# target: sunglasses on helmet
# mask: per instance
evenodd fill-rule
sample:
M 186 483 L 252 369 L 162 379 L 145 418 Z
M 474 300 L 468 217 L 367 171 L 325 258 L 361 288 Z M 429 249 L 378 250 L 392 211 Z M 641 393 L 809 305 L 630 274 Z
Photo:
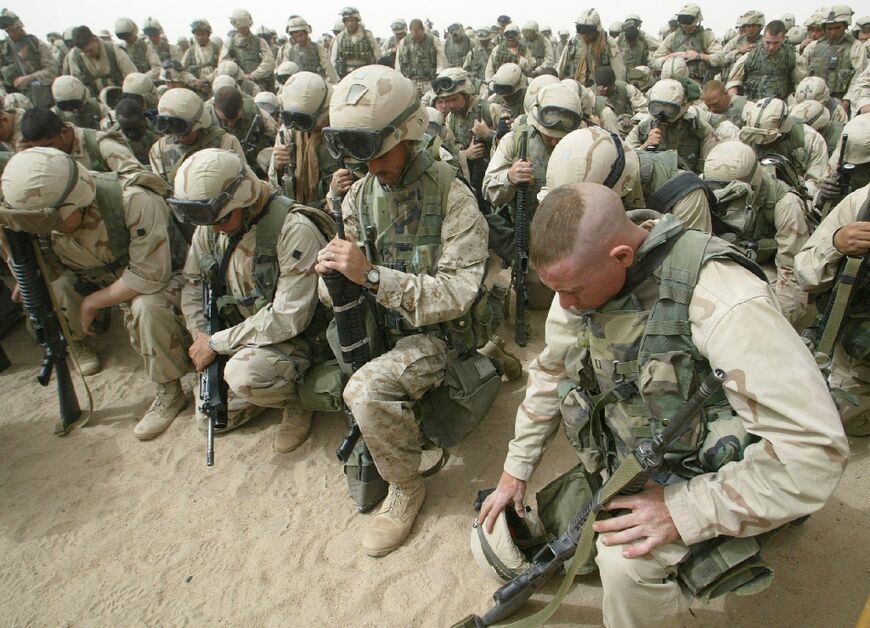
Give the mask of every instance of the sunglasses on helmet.
M 200 200 L 187 200 L 170 197 L 167 201 L 176 217 L 179 221 L 196 225 L 204 225 L 225 224 L 230 218 L 230 213 L 218 220 L 219 215 L 229 202 L 245 177 L 245 164 L 243 163 L 237 176 L 220 194 L 213 198 Z
M 186 135 L 190 133 L 193 125 L 193 123 L 176 116 L 164 115 L 157 115 L 153 123 L 155 131 L 161 134 Z

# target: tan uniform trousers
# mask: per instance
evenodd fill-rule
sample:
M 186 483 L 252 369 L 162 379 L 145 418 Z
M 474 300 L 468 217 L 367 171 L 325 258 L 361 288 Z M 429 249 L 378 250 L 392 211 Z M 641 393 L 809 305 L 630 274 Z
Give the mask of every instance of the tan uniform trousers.
M 229 358 L 224 367 L 224 379 L 228 387 L 228 423 L 226 431 L 239 427 L 256 416 L 265 408 L 286 408 L 303 410 L 296 392 L 296 382 L 310 365 L 310 361 L 305 351 L 292 342 L 285 342 L 263 347 L 245 347 Z M 196 413 L 197 419 L 204 421 L 205 417 L 199 412 L 199 401 Z
M 603 598 L 602 609 L 604 625 L 609 628 L 667 627 L 680 625 L 680 617 L 687 607 L 687 601 L 676 579 L 676 565 L 686 557 L 689 551 L 688 547 L 680 542 L 660 546 L 644 557 L 629 559 L 622 556 L 624 545 L 604 546 L 598 538 L 596 559 L 602 584 Z
M 839 388 L 854 396 L 858 402 L 857 406 L 845 399 L 834 399 L 844 425 L 851 424 L 857 427 L 863 423 L 867 429 L 866 423 L 862 422 L 862 416 L 865 422 L 870 418 L 870 365 L 860 360 L 854 359 L 847 354 L 838 341 L 835 347 L 831 369 L 830 383 L 832 388 Z
M 413 409 L 413 403 L 421 398 L 425 393 L 443 382 L 447 361 L 447 345 L 441 340 L 422 333 L 400 338 L 393 349 L 369 362 L 356 372 L 347 383 L 343 395 L 359 426 L 381 476 L 393 485 L 409 481 L 418 475 L 421 458 L 421 435 Z
M 178 380 L 191 369 L 187 352 L 191 339 L 186 329 L 180 307 L 180 295 L 184 280 L 181 273 L 173 275 L 166 287 L 160 292 L 152 294 L 140 294 L 130 301 L 119 305 L 133 348 L 142 356 L 148 376 L 154 383 L 163 384 Z M 79 341 L 85 337 L 79 317 L 81 303 L 84 298 L 74 287 L 76 276 L 71 272 L 64 272 L 51 285 L 59 306 L 69 326 L 73 341 Z

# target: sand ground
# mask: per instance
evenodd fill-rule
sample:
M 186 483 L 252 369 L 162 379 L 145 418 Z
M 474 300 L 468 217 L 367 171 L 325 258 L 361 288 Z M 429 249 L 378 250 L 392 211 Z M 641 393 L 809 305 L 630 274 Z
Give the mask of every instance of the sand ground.
M 279 455 L 272 452 L 272 440 L 279 413 L 273 411 L 216 441 L 216 466 L 205 467 L 205 438 L 194 425 L 192 403 L 164 435 L 142 444 L 131 435 L 134 423 L 151 401 L 152 389 L 115 313 L 112 329 L 97 342 L 106 366 L 103 372 L 89 379 L 98 409 L 89 424 L 59 438 L 51 433 L 57 410 L 54 386 L 42 388 L 34 381 L 40 352 L 21 326 L 2 342 L 14 366 L 0 377 L 0 624 L 12 626 L 110 626 L 214 624 L 231 626 L 447 626 L 471 612 L 485 611 L 495 586 L 474 564 L 468 545 L 474 495 L 497 481 L 525 382 L 506 384 L 490 416 L 453 453 L 446 468 L 428 481 L 428 498 L 405 546 L 383 559 L 368 558 L 360 549 L 360 536 L 368 516 L 355 513 L 333 452 L 345 428 L 340 415 L 317 415 L 310 440 L 293 454 Z M 831 502 L 804 525 L 779 536 L 764 552 L 777 573 L 773 586 L 757 596 L 694 604 L 685 625 L 699 627 L 772 626 L 833 627 L 853 626 L 870 591 L 870 527 L 868 523 L 868 440 L 853 439 L 850 465 Z M 600 625 L 600 585 L 595 575 L 580 579 L 550 625 Z M 530 494 L 569 468 L 577 460 L 564 439 L 559 436 L 533 479 Z M 527 363 L 542 347 L 542 313 L 533 314 L 534 339 L 522 354 Z M 530 607 L 539 607 L 557 587 L 551 582 Z

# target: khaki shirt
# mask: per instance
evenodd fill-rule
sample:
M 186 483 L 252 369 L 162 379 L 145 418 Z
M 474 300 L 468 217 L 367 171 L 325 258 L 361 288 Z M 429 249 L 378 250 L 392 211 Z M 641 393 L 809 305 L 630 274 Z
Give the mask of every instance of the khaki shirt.
M 183 78 L 190 84 L 197 80 L 202 80 L 210 83 L 214 79 L 218 63 L 219 51 L 216 55 L 213 50 L 211 42 L 203 47 L 194 42 L 184 55 L 181 63 L 184 70 Z M 199 68 L 199 79 L 192 75 L 187 69 L 193 67 Z
M 121 135 L 97 130 L 97 145 L 99 152 L 111 171 L 124 175 L 128 175 L 142 170 L 142 166 L 128 146 L 123 142 Z M 74 130 L 75 137 L 70 155 L 89 170 L 97 170 L 96 165 L 92 160 L 90 154 L 85 147 L 84 130 L 78 127 L 68 123 L 66 124 Z
M 60 68 L 52 48 L 49 44 L 36 37 L 37 46 L 39 54 L 39 67 L 41 68 L 32 74 L 33 80 L 44 86 L 50 86 L 54 79 L 60 74 Z M 7 45 L 10 51 L 15 47 L 15 43 L 9 40 Z M 14 59 L 10 58 L 4 62 L 10 64 L 15 64 Z M 4 87 L 0 81 L 0 93 L 6 92 Z M 27 87 L 22 90 L 26 93 Z
M 560 78 L 567 78 L 574 79 L 574 76 L 567 76 L 565 73 L 569 62 L 568 55 L 573 49 L 574 58 L 581 58 L 587 54 L 586 50 L 588 46 L 583 37 L 578 34 L 575 37 L 575 44 L 573 48 L 567 46 L 563 49 L 556 67 Z M 616 80 L 622 81 L 626 81 L 627 73 L 621 52 L 615 40 L 609 36 L 605 36 L 609 52 L 610 62 L 610 66 L 615 74 Z M 589 76 L 594 81 L 595 72 L 597 68 L 597 60 L 596 66 L 588 69 Z
M 851 193 L 835 206 L 806 241 L 794 258 L 794 272 L 797 283 L 804 289 L 810 292 L 821 292 L 831 287 L 837 275 L 840 260 L 845 256 L 834 247 L 833 237 L 839 229 L 856 221 L 860 208 L 870 193 L 870 184 Z
M 476 298 L 483 281 L 488 254 L 488 226 L 469 188 L 457 179 L 452 179 L 441 229 L 442 247 L 435 276 L 424 274 L 417 275 L 379 266 L 380 280 L 375 300 L 385 308 L 400 314 L 412 327 L 423 327 L 457 319 L 467 312 Z M 359 211 L 357 201 L 363 180 L 356 181 L 342 202 L 342 209 L 347 239 L 356 240 L 360 231 Z M 321 281 L 321 299 L 328 303 L 328 295 Z
M 252 308 L 239 307 L 245 318 L 243 322 L 212 335 L 212 345 L 219 354 L 232 354 L 245 347 L 262 347 L 290 340 L 305 330 L 312 321 L 317 303 L 317 275 L 314 268 L 318 251 L 326 245 L 326 241 L 316 226 L 302 214 L 290 211 L 284 221 L 276 245 L 279 274 L 272 303 L 255 312 Z M 211 226 L 198 226 L 195 232 L 184 268 L 186 282 L 181 294 L 181 305 L 188 329 L 193 337 L 207 329 L 202 309 L 202 285 L 200 271 L 200 262 L 203 255 L 209 252 L 208 239 Z M 242 237 L 229 261 L 226 276 L 226 293 L 232 297 L 241 298 L 254 294 L 253 269 L 257 227 L 256 223 Z M 218 263 L 230 240 L 226 234 L 218 234 L 216 255 Z M 262 209 L 270 197 L 267 187 L 263 185 L 258 207 Z
M 436 53 L 436 75 L 449 66 L 445 55 L 443 41 L 435 36 L 433 40 Z M 405 45 L 409 45 L 413 42 L 413 38 L 409 36 L 405 36 L 399 43 L 396 50 L 396 60 L 393 68 L 401 72 L 400 61 L 400 55 Z
M 790 322 L 795 323 L 801 318 L 805 311 L 807 298 L 794 277 L 794 257 L 801 249 L 809 236 L 809 230 L 806 223 L 803 202 L 793 193 L 788 193 L 776 204 L 774 210 L 775 238 L 777 245 L 777 251 L 775 255 L 776 279 L 772 286 L 783 314 Z
M 761 440 L 746 448 L 742 461 L 730 463 L 715 473 L 706 473 L 665 487 L 665 503 L 683 542 L 692 544 L 721 535 L 746 537 L 756 535 L 821 508 L 837 485 L 846 463 L 848 446 L 837 411 L 815 363 L 803 343 L 780 313 L 768 286 L 733 262 L 712 260 L 703 267 L 689 307 L 692 342 L 712 366 L 726 370 L 725 394 L 748 432 Z M 546 323 L 546 349 L 531 363 L 525 398 L 518 410 L 514 435 L 503 469 L 518 479 L 528 480 L 540 458 L 549 436 L 557 430 L 561 421 L 557 387 L 568 380 L 564 357 L 575 344 L 583 321 L 576 311 L 562 309 L 555 298 Z
M 162 197 L 152 191 L 136 185 L 127 185 L 123 192 L 125 220 L 129 233 L 129 262 L 119 276 L 125 286 L 141 294 L 156 294 L 164 289 L 172 276 L 171 254 L 168 231 L 170 209 Z M 52 249 L 59 261 L 73 272 L 110 264 L 116 260 L 109 245 L 108 235 L 105 224 L 95 205 L 91 205 L 85 212 L 80 226 L 71 234 L 51 232 Z M 96 282 L 103 287 L 110 285 L 118 278 L 108 273 L 96 278 Z
M 310 41 L 308 46 L 315 47 L 318 53 L 318 57 L 321 68 L 324 70 L 324 78 L 329 83 L 336 84 L 340 80 L 330 59 L 327 49 L 323 46 Z M 276 56 L 276 60 L 275 64 L 276 70 L 284 61 L 294 61 L 291 57 L 293 51 L 302 47 L 290 41 L 289 41 L 280 47 Z
M 260 54 L 260 63 L 250 74 L 250 78 L 255 81 L 267 79 L 271 79 L 275 68 L 275 57 L 268 43 L 263 39 L 252 33 L 246 37 L 253 37 L 258 41 Z M 218 61 L 220 63 L 229 57 L 230 46 L 224 45 L 221 50 Z M 246 43 L 246 39 L 237 34 L 234 37 L 234 44 Z
M 171 186 L 174 180 L 168 180 L 168 176 L 167 169 L 164 165 L 164 155 L 167 148 L 170 144 L 178 144 L 176 136 L 170 135 L 165 135 L 160 137 L 158 141 L 153 144 L 149 152 L 149 162 L 152 171 L 162 177 Z M 242 160 L 246 160 L 246 157 L 239 141 L 235 136 L 230 133 L 226 132 L 221 137 L 220 149 L 227 150 L 236 153 Z M 200 133 L 205 132 L 201 128 Z
M 101 88 L 112 85 L 111 68 L 105 49 L 106 45 L 112 45 L 115 53 L 115 58 L 122 78 L 138 71 L 125 51 L 119 46 L 100 41 L 100 53 L 96 59 L 92 59 L 83 53 L 74 54 L 76 49 L 71 50 L 67 55 L 65 62 L 68 66 L 69 74 L 84 81 L 85 69 L 95 78 L 97 85 Z M 83 66 L 78 65 L 81 61 Z M 97 97 L 98 93 L 92 96 Z M 117 87 L 121 87 L 120 83 Z
M 715 36 L 712 31 L 708 29 L 704 29 L 703 38 L 703 53 L 710 55 L 709 65 L 712 67 L 718 67 L 724 64 L 725 60 L 722 45 L 717 41 Z M 668 55 L 674 52 L 674 40 L 678 30 L 667 35 L 656 50 L 650 55 L 650 67 L 655 70 L 661 71 L 663 63 Z M 698 28 L 704 28 L 699 25 Z
M 849 54 L 851 65 L 854 70 L 854 74 L 847 90 L 847 94 L 851 92 L 858 79 L 862 73 L 868 66 L 868 54 L 867 49 L 864 44 L 856 39 L 854 40 L 849 49 Z M 807 67 L 809 68 L 815 49 L 823 39 L 819 39 L 810 43 L 803 51 L 802 56 Z

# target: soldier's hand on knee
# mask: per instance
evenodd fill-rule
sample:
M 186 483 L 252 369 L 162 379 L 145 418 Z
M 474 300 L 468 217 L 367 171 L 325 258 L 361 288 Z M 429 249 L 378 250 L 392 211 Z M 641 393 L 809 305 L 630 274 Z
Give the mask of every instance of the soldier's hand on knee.
M 855 222 L 841 228 L 834 233 L 833 240 L 834 246 L 837 250 L 845 255 L 864 255 L 870 248 L 870 223 L 864 222 Z
M 369 261 L 355 242 L 335 238 L 326 245 L 318 254 L 315 271 L 322 275 L 331 270 L 339 272 L 353 282 L 360 285 L 364 284 L 366 280 L 366 274 L 373 266 Z
M 496 520 L 501 512 L 511 505 L 521 518 L 525 517 L 524 497 L 526 490 L 527 483 L 507 473 L 503 472 L 496 489 L 486 497 L 481 507 L 478 519 L 478 524 L 484 524 L 487 532 L 491 533 Z
M 532 179 L 532 167 L 530 162 L 522 160 L 514 162 L 508 172 L 507 177 L 510 182 L 515 185 L 522 183 L 530 183 Z
M 208 342 L 210 337 L 207 333 L 199 332 L 188 350 L 188 354 L 196 370 L 200 372 L 203 370 L 216 358 L 217 354 L 209 347 Z
M 623 556 L 627 558 L 634 558 L 646 555 L 655 547 L 677 541 L 680 537 L 665 503 L 663 487 L 651 482 L 646 485 L 643 491 L 634 495 L 618 495 L 605 504 L 604 509 L 609 511 L 627 509 L 631 512 L 594 522 L 593 528 L 596 532 L 604 533 L 600 541 L 607 546 L 624 545 Z

